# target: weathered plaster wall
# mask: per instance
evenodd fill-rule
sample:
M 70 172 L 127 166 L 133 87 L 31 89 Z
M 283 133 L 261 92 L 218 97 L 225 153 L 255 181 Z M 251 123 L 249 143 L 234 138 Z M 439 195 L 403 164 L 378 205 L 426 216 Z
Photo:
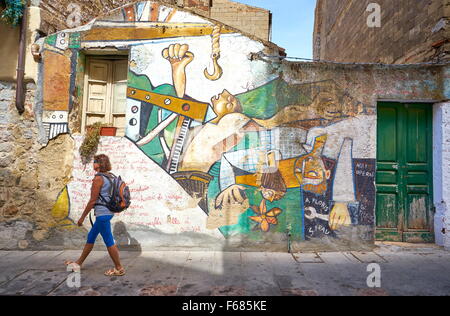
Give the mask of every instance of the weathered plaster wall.
M 0 22 L 0 37 L 2 40 L 2 48 L 0 51 L 0 80 L 7 81 L 12 81 L 16 80 L 17 72 L 18 56 L 19 46 L 20 26 L 13 27 L 2 22 Z M 35 82 L 37 74 L 37 65 L 31 53 L 31 45 L 35 42 L 39 35 L 37 33 L 41 25 L 41 11 L 38 7 L 32 6 L 28 8 L 28 15 L 29 17 L 27 31 L 27 39 L 25 65 L 25 80 Z
M 447 250 L 450 250 L 450 208 L 447 206 L 450 205 L 450 150 L 450 107 L 448 103 L 446 103 L 444 114 L 443 127 L 444 125 L 445 131 L 443 141 L 443 175 L 445 175 L 445 180 L 443 183 L 443 189 L 444 205 L 446 206 L 445 225 L 445 232 L 444 245 Z
M 375 107 L 379 100 L 387 100 L 395 102 L 423 102 L 433 104 L 433 100 L 446 100 L 445 89 L 441 89 L 444 82 L 441 77 L 445 76 L 445 68 L 438 66 L 425 67 L 417 66 L 353 65 L 340 65 L 313 63 L 315 64 L 301 64 L 296 66 L 289 78 L 300 78 L 300 80 L 314 80 L 330 76 L 337 82 L 344 91 L 348 91 L 351 95 L 365 104 L 373 105 Z M 364 137 L 369 137 L 371 129 L 367 129 L 367 124 L 363 124 L 363 131 Z M 376 148 L 376 133 L 369 142 Z M 434 163 L 437 166 L 436 173 L 445 166 L 438 163 Z M 441 143 L 442 149 L 447 150 L 448 145 Z M 358 126 L 353 129 L 353 131 L 361 130 Z M 435 122 L 437 128 L 442 125 Z M 296 65 L 288 66 L 290 68 Z
M 450 103 L 444 103 L 436 104 L 434 110 L 435 114 L 435 142 L 434 140 L 435 168 L 434 172 L 435 200 L 436 211 L 435 220 L 435 225 L 436 241 L 438 245 L 444 246 L 448 249 L 450 249 L 450 239 L 449 235 L 450 229 L 450 212 L 449 208 L 450 202 L 450 132 Z
M 111 16 L 96 20 L 84 27 L 54 34 L 45 39 L 34 107 L 38 127 L 34 140 L 48 145 L 37 154 L 37 192 L 43 193 L 37 214 L 45 215 L 45 222 L 36 229 L 34 217 L 20 223 L 21 231 L 41 232 L 27 242 L 32 246 L 47 248 L 78 247 L 85 243 L 86 230 L 75 225 L 88 198 L 93 173 L 89 165 L 82 165 L 78 150 L 83 137 L 79 135 L 83 89 L 84 57 L 94 49 L 125 50 L 129 52 L 129 70 L 127 94 L 127 138 L 103 138 L 98 152 L 111 155 L 114 172 L 123 176 L 130 186 L 133 206 L 113 220 L 116 239 L 122 245 L 152 249 L 287 250 L 289 233 L 292 250 L 368 249 L 373 245 L 374 235 L 376 133 L 376 105 L 378 99 L 405 100 L 445 100 L 442 85 L 442 66 L 408 66 L 336 65 L 321 63 L 272 62 L 261 55 L 279 55 L 279 49 L 274 45 L 250 38 L 233 29 L 183 11 L 160 7 L 151 15 L 152 4 L 143 2 L 127 9 L 128 17 L 139 21 L 110 21 L 124 18 L 122 9 L 113 11 Z M 154 20 L 142 19 L 145 9 Z M 15 225 L 11 219 L 3 218 L 5 225 Z M 220 57 L 212 61 L 212 50 Z
M 442 149 L 442 163 L 443 168 L 442 173 L 443 177 L 442 190 L 442 195 L 444 199 L 444 205 L 446 209 L 444 221 L 445 232 L 444 241 L 444 246 L 450 250 L 450 237 L 449 233 L 450 229 L 450 208 L 448 207 L 450 203 L 450 186 L 449 182 L 450 170 L 450 110 L 448 102 L 442 106 L 442 140 L 443 144 Z M 444 71 L 443 79 L 444 77 L 443 87 L 447 101 L 450 97 L 450 67 L 446 67 Z
M 19 44 L 19 28 L 10 26 L 4 23 L 5 22 L 0 22 L 0 35 L 4 40 L 4 46 L 0 52 L 0 57 L 2 61 L 0 65 L 0 76 L 1 80 L 9 79 L 11 80 L 15 77 L 16 73 L 17 65 L 17 55 Z

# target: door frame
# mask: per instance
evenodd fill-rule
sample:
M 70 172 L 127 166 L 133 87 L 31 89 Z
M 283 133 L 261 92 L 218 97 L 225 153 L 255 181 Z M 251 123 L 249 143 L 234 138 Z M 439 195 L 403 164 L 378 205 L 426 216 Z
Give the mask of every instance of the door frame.
M 407 209 L 402 210 L 404 216 L 400 216 L 401 223 L 398 223 L 402 230 L 388 229 L 378 228 L 376 219 L 377 213 L 376 199 L 378 191 L 377 182 L 375 184 L 376 193 L 375 198 L 375 207 L 374 211 L 375 215 L 375 240 L 380 241 L 409 242 L 415 242 L 434 243 L 435 241 L 434 221 L 435 209 L 434 191 L 435 185 L 434 183 L 436 163 L 434 155 L 435 113 L 435 107 L 436 101 L 424 100 L 407 101 L 391 100 L 379 100 L 377 102 L 377 123 L 376 162 L 376 168 L 378 168 L 378 119 L 378 110 L 380 106 L 384 104 L 399 105 L 415 105 L 419 104 L 428 106 L 430 115 L 428 122 L 430 125 L 427 137 L 430 163 L 430 176 L 429 187 L 430 195 L 429 230 L 411 229 L 407 229 Z M 405 200 L 400 203 L 405 204 L 406 198 L 402 198 Z

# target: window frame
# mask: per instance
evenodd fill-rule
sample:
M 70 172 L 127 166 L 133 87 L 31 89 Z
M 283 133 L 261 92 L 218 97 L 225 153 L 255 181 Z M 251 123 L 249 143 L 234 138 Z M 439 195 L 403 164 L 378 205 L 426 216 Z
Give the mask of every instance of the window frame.
M 81 134 L 85 136 L 88 123 L 88 119 L 89 115 L 100 115 L 104 116 L 104 122 L 111 126 L 114 126 L 114 117 L 121 116 L 126 117 L 126 107 L 123 113 L 114 113 L 114 96 L 115 74 L 116 68 L 113 63 L 122 62 L 127 64 L 127 69 L 128 71 L 129 55 L 117 55 L 113 56 L 101 55 L 86 56 L 84 79 L 84 87 L 82 111 L 81 124 Z M 105 82 L 102 80 L 91 79 L 91 64 L 97 62 L 95 61 L 107 64 L 107 74 L 105 100 L 105 112 L 98 112 L 88 111 L 88 106 L 90 95 L 90 83 L 94 82 L 103 83 Z M 125 136 L 126 130 L 126 122 L 124 122 L 124 126 L 118 128 L 118 133 L 121 128 L 123 132 L 116 136 Z M 122 80 L 117 82 L 123 82 Z

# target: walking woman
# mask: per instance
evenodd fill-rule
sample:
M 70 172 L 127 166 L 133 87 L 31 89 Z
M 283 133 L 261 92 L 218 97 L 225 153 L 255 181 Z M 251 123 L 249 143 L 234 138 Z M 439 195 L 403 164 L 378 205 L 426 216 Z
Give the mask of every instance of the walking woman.
M 109 172 L 111 168 L 109 157 L 105 155 L 98 155 L 94 157 L 93 169 L 98 173 L 95 175 L 91 189 L 91 197 L 81 217 L 78 222 L 78 226 L 82 226 L 90 212 L 94 207 L 96 220 L 88 235 L 87 242 L 81 255 L 77 261 L 65 261 L 66 265 L 70 265 L 73 270 L 79 270 L 92 250 L 99 234 L 101 235 L 107 248 L 109 254 L 116 267 L 105 272 L 106 276 L 124 276 L 125 270 L 120 261 L 119 251 L 115 243 L 112 233 L 110 222 L 114 215 L 104 204 L 110 200 L 110 194 L 111 184 L 107 177 L 112 176 Z

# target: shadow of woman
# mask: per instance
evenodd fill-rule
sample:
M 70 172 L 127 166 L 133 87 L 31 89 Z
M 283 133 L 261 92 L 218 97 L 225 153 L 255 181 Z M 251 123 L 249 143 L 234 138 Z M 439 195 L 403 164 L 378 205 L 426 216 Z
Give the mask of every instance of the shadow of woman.
M 113 233 L 117 245 L 119 249 L 119 250 L 128 251 L 135 251 L 141 253 L 142 253 L 142 248 L 139 242 L 128 233 L 126 226 L 123 222 L 120 221 L 114 224 Z

